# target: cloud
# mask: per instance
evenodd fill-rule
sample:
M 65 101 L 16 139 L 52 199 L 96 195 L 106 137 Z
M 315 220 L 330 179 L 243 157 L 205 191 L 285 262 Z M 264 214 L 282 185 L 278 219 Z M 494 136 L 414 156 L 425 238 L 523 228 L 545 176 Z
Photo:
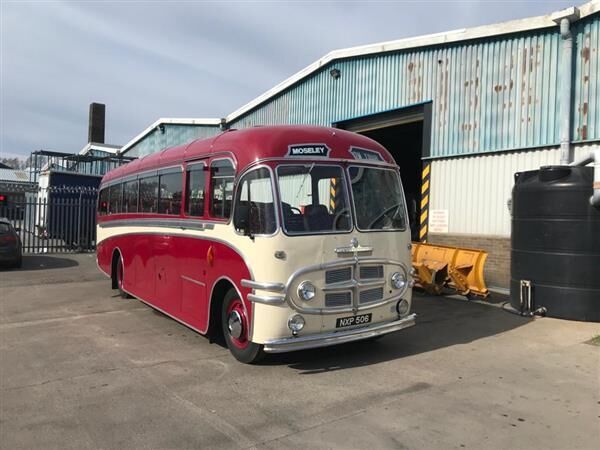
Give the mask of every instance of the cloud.
M 569 1 L 558 0 L 554 2 L 510 2 L 443 2 L 199 2 L 1 2 L 0 121 L 0 153 L 26 154 L 39 148 L 76 152 L 87 142 L 87 109 L 90 102 L 99 101 L 107 104 L 107 142 L 122 145 L 159 117 L 223 117 L 330 51 L 335 49 L 548 13 L 570 5 Z

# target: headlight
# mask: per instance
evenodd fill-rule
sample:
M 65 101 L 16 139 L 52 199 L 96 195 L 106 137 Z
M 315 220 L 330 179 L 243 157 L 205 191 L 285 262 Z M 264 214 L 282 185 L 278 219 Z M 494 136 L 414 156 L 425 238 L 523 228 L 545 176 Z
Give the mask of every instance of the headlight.
M 289 318 L 288 323 L 288 328 L 295 334 L 302 330 L 304 328 L 305 324 L 305 320 L 302 315 L 297 314 Z
M 316 293 L 316 289 L 315 287 L 311 282 L 307 281 L 303 281 L 298 287 L 298 295 L 301 299 L 305 301 L 309 301 L 314 298 Z
M 402 273 L 398 272 L 394 272 L 391 277 L 391 285 L 396 289 L 403 289 L 406 285 L 407 282 L 406 275 Z

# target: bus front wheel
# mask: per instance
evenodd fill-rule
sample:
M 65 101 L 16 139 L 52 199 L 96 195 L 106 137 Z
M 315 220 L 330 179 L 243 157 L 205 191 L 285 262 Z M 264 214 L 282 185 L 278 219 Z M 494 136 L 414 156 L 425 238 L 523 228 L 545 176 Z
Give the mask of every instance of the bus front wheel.
M 264 356 L 263 346 L 258 344 L 252 343 L 249 339 L 249 319 L 241 299 L 235 289 L 230 289 L 225 296 L 223 301 L 221 319 L 223 333 L 227 346 L 232 354 L 238 361 L 249 364 L 257 362 Z

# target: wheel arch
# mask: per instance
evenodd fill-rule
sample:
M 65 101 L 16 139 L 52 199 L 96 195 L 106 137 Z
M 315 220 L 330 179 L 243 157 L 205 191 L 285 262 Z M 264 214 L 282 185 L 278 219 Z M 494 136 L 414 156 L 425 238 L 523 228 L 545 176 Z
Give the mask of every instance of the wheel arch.
M 222 276 L 215 280 L 209 298 L 210 303 L 208 323 L 207 335 L 212 338 L 218 337 L 222 336 L 221 322 L 222 306 L 225 296 L 230 289 L 234 289 L 241 300 L 245 310 L 248 319 L 252 324 L 252 319 L 245 302 L 244 297 L 235 283 L 232 279 L 226 276 Z M 249 331 L 251 336 L 252 327 Z

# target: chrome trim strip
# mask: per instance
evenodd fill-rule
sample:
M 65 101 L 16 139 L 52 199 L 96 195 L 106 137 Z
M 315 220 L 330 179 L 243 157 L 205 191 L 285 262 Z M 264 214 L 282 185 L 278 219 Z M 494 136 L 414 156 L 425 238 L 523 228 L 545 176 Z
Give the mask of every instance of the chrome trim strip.
M 264 343 L 264 351 L 270 353 L 278 353 L 309 349 L 351 342 L 378 336 L 402 330 L 410 327 L 416 325 L 416 315 L 414 313 L 404 318 L 394 321 L 381 324 L 375 324 L 371 326 L 338 331 L 321 334 L 271 340 Z
M 285 303 L 285 296 L 281 295 L 269 296 L 257 295 L 252 293 L 247 295 L 248 300 L 254 303 L 260 303 L 270 305 L 277 305 Z
M 284 290 L 286 286 L 282 283 L 274 282 L 260 282 L 246 279 L 242 279 L 241 284 L 243 287 L 260 290 L 270 291 L 275 292 L 280 292 Z
M 356 247 L 350 246 L 347 246 L 343 247 L 339 247 L 335 248 L 335 253 L 339 254 L 350 253 L 364 253 L 371 252 L 373 251 L 373 247 L 369 246 L 360 246 Z
M 381 279 L 376 281 L 368 281 L 368 282 L 352 280 L 338 283 L 334 283 L 327 285 L 320 290 L 327 292 L 341 290 L 345 290 L 350 289 L 356 287 L 360 288 L 367 287 L 379 287 L 385 285 L 385 280 Z
M 167 219 L 169 218 L 162 219 L 150 218 L 148 219 L 120 219 L 102 222 L 97 225 L 101 228 L 110 228 L 127 226 L 128 227 L 151 227 L 176 228 L 198 230 L 211 230 L 215 228 L 213 223 L 200 222 L 193 219 Z
M 207 286 L 206 285 L 205 283 L 194 279 L 186 276 L 184 275 L 180 275 L 181 279 L 194 283 L 203 287 Z

